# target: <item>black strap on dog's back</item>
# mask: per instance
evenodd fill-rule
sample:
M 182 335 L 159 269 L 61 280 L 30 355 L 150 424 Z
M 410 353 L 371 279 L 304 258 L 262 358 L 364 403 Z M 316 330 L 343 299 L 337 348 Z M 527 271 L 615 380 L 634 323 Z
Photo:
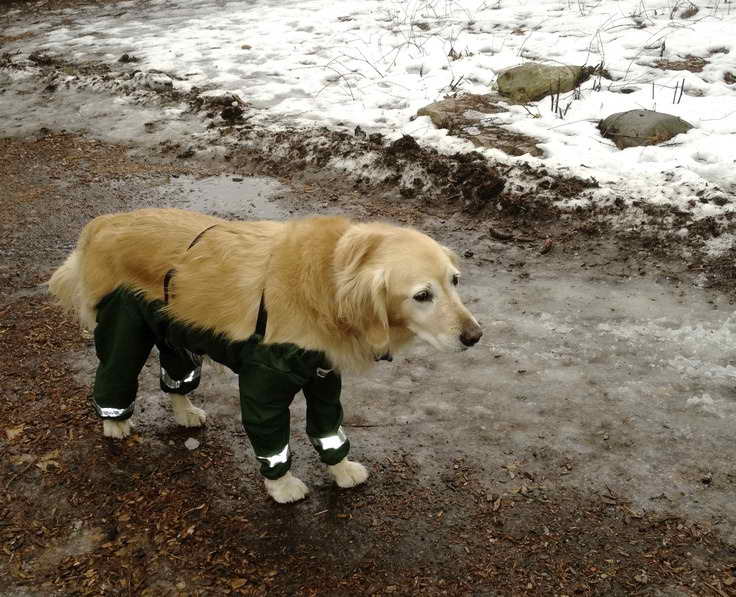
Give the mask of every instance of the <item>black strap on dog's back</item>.
M 265 304 L 265 290 L 261 296 L 255 331 L 256 334 L 265 337 L 268 316 Z M 171 281 L 176 271 L 174 267 L 166 272 L 163 282 L 164 303 L 168 306 L 170 293 L 169 289 Z M 207 232 L 218 225 L 214 224 L 199 232 L 189 245 L 187 251 L 193 247 L 201 238 Z
M 170 282 L 176 270 L 172 268 L 166 272 L 163 282 L 164 300 L 164 304 L 168 305 L 169 301 L 169 288 Z
M 267 311 L 265 307 L 265 291 L 261 297 L 258 314 L 255 331 L 255 333 L 263 337 L 265 337 L 268 316 Z
M 164 303 L 168 306 L 170 293 L 169 292 L 169 287 L 174 274 L 177 271 L 173 268 L 166 272 L 164 277 L 163 284 Z M 214 224 L 206 228 L 196 235 L 187 248 L 187 251 L 191 249 L 201 238 L 206 232 L 218 225 Z
M 217 224 L 214 224 L 209 227 L 206 228 L 199 233 L 192 241 L 188 247 L 187 250 L 191 249 L 201 238 L 206 232 L 217 226 Z

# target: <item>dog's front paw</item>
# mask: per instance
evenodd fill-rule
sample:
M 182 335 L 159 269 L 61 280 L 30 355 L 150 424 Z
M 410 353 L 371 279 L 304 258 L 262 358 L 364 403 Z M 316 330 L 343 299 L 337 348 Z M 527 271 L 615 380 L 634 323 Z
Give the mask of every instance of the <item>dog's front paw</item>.
M 118 439 L 123 439 L 127 437 L 131 434 L 132 426 L 130 419 L 121 421 L 107 420 L 103 420 L 103 436 Z
M 264 481 L 267 492 L 277 503 L 288 503 L 298 501 L 306 497 L 309 491 L 306 485 L 299 479 L 295 477 L 288 471 L 285 475 L 278 479 L 274 480 L 265 479 Z
M 350 461 L 345 458 L 336 465 L 328 466 L 328 469 L 333 476 L 338 486 L 342 488 L 350 488 L 365 482 L 368 478 L 369 474 L 368 470 L 361 463 Z
M 190 400 L 185 396 L 172 396 L 172 406 L 175 422 L 179 425 L 186 427 L 201 427 L 206 421 L 207 415 L 204 410 L 191 404 Z

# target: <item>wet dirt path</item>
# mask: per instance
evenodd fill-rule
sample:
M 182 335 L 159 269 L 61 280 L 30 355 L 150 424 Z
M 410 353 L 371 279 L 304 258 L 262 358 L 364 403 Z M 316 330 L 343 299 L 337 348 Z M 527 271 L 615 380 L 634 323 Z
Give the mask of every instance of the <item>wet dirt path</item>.
M 0 518 L 0 593 L 16 595 L 84 594 L 185 595 L 237 594 L 716 595 L 734 594 L 734 471 L 730 450 L 734 417 L 731 307 L 726 296 L 703 288 L 680 264 L 658 260 L 609 238 L 587 238 L 558 229 L 500 241 L 484 222 L 380 195 L 362 196 L 320 178 L 252 179 L 253 168 L 128 156 L 126 149 L 73 136 L 45 135 L 37 139 L 2 140 L 3 221 L 0 299 L 2 384 Z M 286 217 L 303 213 L 344 213 L 416 224 L 464 254 L 463 294 L 486 328 L 482 346 L 459 355 L 439 355 L 421 346 L 363 378 L 345 380 L 346 425 L 355 455 L 372 469 L 368 485 L 353 491 L 339 491 L 329 483 L 305 439 L 303 407 L 295 403 L 292 420 L 296 471 L 313 489 L 305 502 L 284 508 L 267 502 L 239 422 L 235 378 L 210 372 L 193 399 L 211 414 L 205 430 L 176 429 L 156 387 L 155 363 L 143 372 L 136 435 L 121 444 L 103 439 L 86 398 L 94 366 L 94 349 L 48 300 L 41 283 L 72 245 L 83 223 L 96 214 L 146 205 L 187 207 L 233 217 Z M 552 251 L 539 252 L 551 232 L 557 233 Z M 201 442 L 192 452 L 183 445 L 190 436 Z

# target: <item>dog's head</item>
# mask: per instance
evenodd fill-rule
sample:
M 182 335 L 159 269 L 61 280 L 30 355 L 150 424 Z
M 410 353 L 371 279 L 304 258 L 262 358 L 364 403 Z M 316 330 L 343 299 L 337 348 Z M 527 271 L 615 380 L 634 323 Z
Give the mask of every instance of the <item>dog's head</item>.
M 336 248 L 334 265 L 336 278 L 338 316 L 360 332 L 377 356 L 388 354 L 397 347 L 392 345 L 392 338 L 405 338 L 414 334 L 437 349 L 462 350 L 477 343 L 483 333 L 479 324 L 463 304 L 457 292 L 460 275 L 457 256 L 449 249 L 416 230 L 374 223 L 353 225 L 342 236 Z

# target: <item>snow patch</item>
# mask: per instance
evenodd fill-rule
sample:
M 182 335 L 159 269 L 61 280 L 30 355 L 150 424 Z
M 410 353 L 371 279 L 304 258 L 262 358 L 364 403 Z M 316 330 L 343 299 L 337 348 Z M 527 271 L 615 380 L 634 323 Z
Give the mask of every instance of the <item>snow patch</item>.
M 225 0 L 215 7 L 210 0 L 173 4 L 165 0 L 132 0 L 111 11 L 104 6 L 47 13 L 43 21 L 33 22 L 18 11 L 7 14 L 6 37 L 32 32 L 32 37 L 6 43 L 4 51 L 40 49 L 74 61 L 100 61 L 134 74 L 117 92 L 173 89 L 181 92 L 210 87 L 237 97 L 251 106 L 250 124 L 271 131 L 300 127 L 351 131 L 358 125 L 368 133 L 381 132 L 390 140 L 407 133 L 444 154 L 470 150 L 473 145 L 435 128 L 427 118 L 412 119 L 419 108 L 453 92 L 487 93 L 501 70 L 531 60 L 594 66 L 602 62 L 613 79 L 593 78 L 558 101 L 568 111 L 561 119 L 548 98 L 492 116 L 493 123 L 541 139 L 545 158 L 512 157 L 490 148 L 478 151 L 506 165 L 529 163 L 562 174 L 596 179 L 617 197 L 676 207 L 698 218 L 723 214 L 734 209 L 730 203 L 702 204 L 702 193 L 718 186 L 728 193 L 736 190 L 736 85 L 725 82 L 734 70 L 736 12 L 725 2 L 702 7 L 697 19 L 681 20 L 669 0 L 601 0 L 597 2 L 486 0 L 347 0 L 337 4 L 314 0 L 284 3 L 245 3 Z M 595 129 L 598 120 L 610 114 L 635 108 L 654 109 L 682 117 L 697 128 L 658 146 L 618 150 Z M 703 71 L 676 70 L 695 57 Z M 116 62 L 125 53 L 138 60 L 125 66 Z M 112 90 L 104 77 L 91 90 Z M 581 205 L 597 200 L 595 192 L 577 202 Z M 0 112 L 8 108 L 0 95 Z M 674 93 L 684 83 L 683 94 Z

